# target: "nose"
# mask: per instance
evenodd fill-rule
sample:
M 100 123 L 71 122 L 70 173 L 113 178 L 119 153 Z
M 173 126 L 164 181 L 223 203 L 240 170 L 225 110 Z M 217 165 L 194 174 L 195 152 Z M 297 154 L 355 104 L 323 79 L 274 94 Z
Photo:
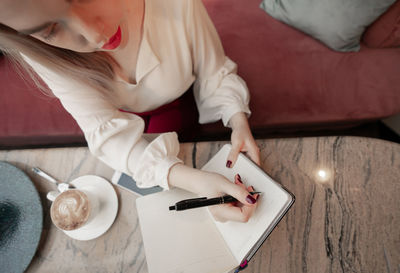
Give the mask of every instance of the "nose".
M 75 9 L 70 11 L 70 18 L 72 18 L 72 27 L 76 33 L 83 37 L 91 44 L 95 45 L 99 45 L 107 40 L 106 36 L 105 38 L 104 31 L 105 25 L 100 17 L 92 14 L 86 10 L 79 9 Z

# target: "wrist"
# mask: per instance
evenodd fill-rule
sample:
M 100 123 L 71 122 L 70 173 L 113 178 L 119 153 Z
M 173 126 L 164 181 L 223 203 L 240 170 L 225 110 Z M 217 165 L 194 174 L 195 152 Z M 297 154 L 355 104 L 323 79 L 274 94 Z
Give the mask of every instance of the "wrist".
M 231 126 L 232 130 L 234 130 L 242 128 L 247 128 L 249 127 L 247 118 L 244 112 L 238 112 L 231 117 L 229 121 L 229 125 Z
M 210 192 L 214 192 L 220 183 L 222 176 L 218 174 L 204 171 L 193 168 L 180 163 L 181 164 L 175 164 L 170 170 L 168 177 L 170 187 L 177 187 L 197 194 L 202 196 L 206 196 L 210 195 Z

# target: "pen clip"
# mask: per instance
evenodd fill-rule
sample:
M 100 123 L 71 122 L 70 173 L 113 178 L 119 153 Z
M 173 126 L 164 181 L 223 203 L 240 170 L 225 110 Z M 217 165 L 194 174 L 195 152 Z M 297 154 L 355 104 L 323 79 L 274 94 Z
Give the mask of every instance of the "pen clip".
M 194 202 L 196 202 L 200 200 L 205 200 L 208 198 L 206 197 L 201 197 L 199 198 L 195 198 L 183 200 L 176 203 L 177 205 L 180 204 L 184 204 Z

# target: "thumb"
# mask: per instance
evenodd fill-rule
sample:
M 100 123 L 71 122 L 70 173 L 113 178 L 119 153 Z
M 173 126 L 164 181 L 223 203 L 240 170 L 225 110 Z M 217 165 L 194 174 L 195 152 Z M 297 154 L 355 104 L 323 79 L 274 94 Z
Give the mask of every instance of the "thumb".
M 234 165 L 237 159 L 240 152 L 240 147 L 237 145 L 233 145 L 229 154 L 228 155 L 226 165 L 227 168 L 232 168 Z

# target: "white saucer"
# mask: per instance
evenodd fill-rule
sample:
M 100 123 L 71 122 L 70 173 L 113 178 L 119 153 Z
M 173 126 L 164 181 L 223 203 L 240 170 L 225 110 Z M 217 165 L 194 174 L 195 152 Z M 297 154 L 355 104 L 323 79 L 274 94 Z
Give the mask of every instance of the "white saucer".
M 87 225 L 74 231 L 63 231 L 65 234 L 74 239 L 88 241 L 97 238 L 106 232 L 112 225 L 116 217 L 118 209 L 118 197 L 112 185 L 108 181 L 101 177 L 93 175 L 85 175 L 87 176 L 82 176 L 69 183 L 79 189 L 85 190 L 91 192 L 99 199 L 99 210 L 98 215 Z

